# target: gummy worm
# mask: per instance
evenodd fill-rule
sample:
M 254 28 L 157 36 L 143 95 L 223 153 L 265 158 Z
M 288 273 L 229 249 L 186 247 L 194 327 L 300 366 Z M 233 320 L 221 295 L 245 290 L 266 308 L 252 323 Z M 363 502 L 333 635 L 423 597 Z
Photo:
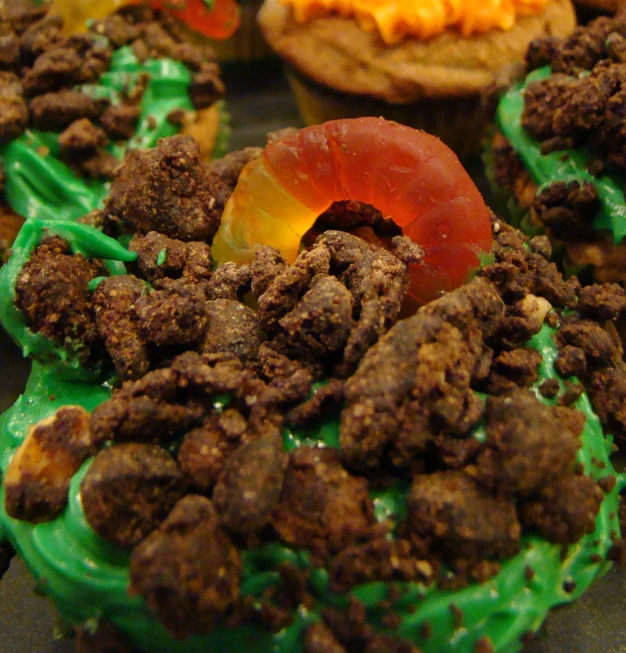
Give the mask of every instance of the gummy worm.
M 425 250 L 422 264 L 412 264 L 410 295 L 422 304 L 463 284 L 492 248 L 492 233 L 489 212 L 481 195 L 454 153 L 436 137 L 380 118 L 359 118 L 333 121 L 303 129 L 295 134 L 269 144 L 260 158 L 249 163 L 241 174 L 236 188 L 225 208 L 220 229 L 212 245 L 213 258 L 219 263 L 230 261 L 249 263 L 259 245 L 274 245 L 290 263 L 297 257 L 302 237 L 313 225 L 318 216 L 335 201 L 354 200 L 373 205 Z

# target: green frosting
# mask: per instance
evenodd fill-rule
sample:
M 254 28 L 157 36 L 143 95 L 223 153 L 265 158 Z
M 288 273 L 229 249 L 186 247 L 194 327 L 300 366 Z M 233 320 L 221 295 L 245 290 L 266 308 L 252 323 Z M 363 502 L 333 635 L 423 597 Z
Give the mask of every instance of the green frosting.
M 80 178 L 58 158 L 60 154 L 58 134 L 28 129 L 24 134 L 0 149 L 0 155 L 6 176 L 5 196 L 10 206 L 19 214 L 27 218 L 74 220 L 101 206 L 109 191 L 110 182 Z M 98 84 L 84 85 L 76 88 L 96 98 L 106 98 L 114 105 L 120 103 L 124 91 L 135 86 L 141 73 L 149 73 L 150 80 L 142 98 L 140 120 L 134 137 L 129 141 L 110 144 L 107 149 L 121 160 L 128 149 L 152 148 L 159 139 L 177 134 L 179 129 L 167 120 L 168 113 L 176 109 L 194 111 L 189 92 L 192 76 L 185 64 L 169 59 L 150 59 L 141 63 L 128 45 L 115 51 L 112 57 L 110 69 L 101 76 Z M 220 114 L 220 129 L 213 155 L 216 159 L 225 153 L 228 133 L 228 120 L 222 101 L 218 107 Z
M 248 651 L 256 653 L 302 653 L 302 629 L 320 618 L 320 610 L 326 606 L 345 607 L 350 595 L 332 593 L 325 569 L 311 569 L 309 579 L 316 601 L 313 610 L 298 609 L 290 626 L 275 634 L 253 624 L 230 628 L 220 628 L 207 635 L 178 640 L 168 635 L 139 596 L 128 596 L 128 553 L 102 540 L 87 524 L 80 504 L 80 482 L 91 461 L 87 461 L 72 479 L 67 509 L 55 520 L 35 525 L 10 518 L 4 510 L 4 494 L 0 491 L 0 538 L 10 539 L 38 581 L 39 589 L 53 601 L 65 621 L 96 626 L 99 619 L 116 623 L 136 645 L 152 653 L 208 653 L 219 650 Z M 487 636 L 501 653 L 520 650 L 522 634 L 537 629 L 551 607 L 574 600 L 598 576 L 607 570 L 606 554 L 611 545 L 611 535 L 619 533 L 617 514 L 619 491 L 626 483 L 623 476 L 602 503 L 594 532 L 564 550 L 537 536 L 524 536 L 521 552 L 503 563 L 501 572 L 489 581 L 454 592 L 407 582 L 394 583 L 400 597 L 393 609 L 404 618 L 395 634 L 416 643 L 424 653 L 473 653 L 476 641 Z M 12 257 L 0 273 L 0 319 L 26 353 L 36 357 L 25 392 L 0 420 L 0 472 L 5 473 L 13 453 L 26 436 L 29 426 L 53 414 L 61 405 L 80 404 L 90 411 L 109 397 L 114 379 L 105 377 L 106 370 L 84 370 L 76 360 L 46 338 L 29 330 L 14 304 L 16 277 L 46 231 L 64 236 L 73 252 L 104 259 L 111 274 L 125 274 L 125 263 L 136 258 L 122 244 L 83 224 L 58 220 L 46 221 L 32 219 L 26 222 L 15 243 Z M 310 569 L 310 554 L 275 543 L 242 553 L 244 573 L 240 592 L 260 600 L 268 588 L 279 584 L 278 564 L 287 560 L 303 570 Z M 578 457 L 586 473 L 597 479 L 615 473 L 609 459 L 613 439 L 605 436 L 585 394 L 575 405 L 588 416 Z M 339 446 L 339 423 L 336 415 L 312 428 L 283 432 L 285 450 L 305 445 Z M 406 512 L 407 483 L 397 482 L 395 486 L 372 493 L 377 520 L 401 520 Z M 365 603 L 370 621 L 384 633 L 382 601 L 389 599 L 388 583 L 376 582 L 358 586 L 350 593 Z M 543 354 L 539 381 L 557 376 L 552 365 L 557 355 L 552 329 L 546 326 L 528 343 Z M 462 626 L 455 627 L 455 610 L 463 611 Z M 228 399 L 215 397 L 215 407 L 219 412 Z M 483 440 L 485 432 L 479 424 L 473 436 Z M 425 622 L 430 626 L 431 637 L 423 638 Z M 93 289 L 103 280 L 99 276 L 90 282 Z M 538 393 L 539 400 L 551 403 Z
M 34 525 L 12 519 L 5 513 L 3 491 L 0 495 L 0 537 L 9 538 L 38 581 L 38 588 L 53 601 L 63 618 L 70 623 L 96 626 L 100 618 L 117 624 L 135 644 L 152 653 L 209 653 L 213 651 L 248 651 L 256 653 L 301 653 L 302 647 L 301 630 L 318 619 L 323 606 L 345 606 L 350 596 L 331 593 L 327 571 L 311 569 L 310 583 L 317 602 L 311 611 L 299 608 L 292 624 L 275 635 L 256 625 L 218 629 L 207 635 L 177 641 L 167 634 L 149 610 L 141 597 L 128 596 L 128 553 L 102 540 L 89 526 L 82 511 L 79 490 L 81 480 L 90 464 L 88 460 L 72 479 L 68 506 L 61 516 L 51 522 Z M 550 608 L 576 599 L 597 576 L 607 570 L 606 554 L 611 544 L 611 534 L 620 532 L 617 518 L 618 494 L 626 479 L 621 478 L 613 490 L 606 495 L 597 518 L 596 530 L 565 550 L 536 536 L 524 536 L 521 553 L 503 563 L 501 573 L 487 582 L 453 592 L 406 582 L 393 583 L 401 598 L 393 607 L 404 619 L 395 633 L 416 643 L 424 653 L 473 653 L 476 640 L 488 636 L 499 652 L 517 652 L 521 647 L 520 638 L 525 632 L 537 630 Z M 14 451 L 24 439 L 29 425 L 53 414 L 62 405 L 79 404 L 90 410 L 110 396 L 111 381 L 90 384 L 60 379 L 52 366 L 35 363 L 25 392 L 0 421 L 0 471 L 5 472 Z M 259 599 L 266 589 L 279 584 L 278 564 L 287 560 L 303 570 L 311 567 L 309 554 L 274 543 L 242 554 L 244 573 L 240 592 Z M 611 438 L 604 436 L 598 419 L 584 394 L 575 405 L 588 416 L 578 457 L 586 473 L 597 479 L 615 473 L 608 458 L 612 448 Z M 319 442 L 327 446 L 338 447 L 338 419 L 329 418 L 314 429 L 284 432 L 285 449 Z M 381 602 L 389 599 L 387 583 L 375 582 L 354 587 L 351 594 L 365 603 L 369 619 L 383 632 Z M 404 517 L 407 486 L 402 484 L 372 495 L 378 520 Z M 547 326 L 528 343 L 543 354 L 539 380 L 556 376 L 553 366 L 557 353 L 552 337 L 555 332 Z M 463 612 L 462 627 L 456 627 L 452 607 Z M 422 636 L 426 621 L 433 635 L 426 639 Z M 221 410 L 225 400 L 216 397 L 216 410 Z
M 521 117 L 524 107 L 524 90 L 530 82 L 547 78 L 552 74 L 548 66 L 532 72 L 523 83 L 513 86 L 500 100 L 496 115 L 496 121 L 499 128 L 509 141 L 534 181 L 541 186 L 558 181 L 585 181 L 594 184 L 597 189 L 601 207 L 593 222 L 594 229 L 610 232 L 616 245 L 626 236 L 626 203 L 624 195 L 625 175 L 613 168 L 607 167 L 606 171 L 601 177 L 595 177 L 588 172 L 587 167 L 597 156 L 588 148 L 567 149 L 546 154 L 542 154 L 540 143 L 525 132 L 521 124 Z

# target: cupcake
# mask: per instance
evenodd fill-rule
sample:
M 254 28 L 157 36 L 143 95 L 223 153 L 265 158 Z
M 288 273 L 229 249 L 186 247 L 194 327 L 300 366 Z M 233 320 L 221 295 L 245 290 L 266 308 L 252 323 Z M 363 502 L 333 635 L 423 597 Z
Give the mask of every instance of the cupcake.
M 565 36 L 575 28 L 574 10 L 569 0 L 499 3 L 488 9 L 467 3 L 432 3 L 428 7 L 394 2 L 366 6 L 357 2 L 338 3 L 328 2 L 267 0 L 259 15 L 261 28 L 269 44 L 282 58 L 304 121 L 311 125 L 330 119 L 365 115 L 382 116 L 436 134 L 463 157 L 479 150 L 485 119 L 480 100 L 481 93 L 490 86 L 502 83 L 520 63 L 529 42 L 536 37 L 546 35 Z
M 224 91 L 216 62 L 207 59 L 207 53 L 181 40 L 167 30 L 167 25 L 150 11 L 119 13 L 93 22 L 87 34 L 69 34 L 63 31 L 63 18 L 27 0 L 5 3 L 1 9 L 5 34 L 0 80 L 0 155 L 3 171 L 3 200 L 7 209 L 24 218 L 57 219 L 76 219 L 101 206 L 115 171 L 127 150 L 154 146 L 159 138 L 179 133 L 196 135 L 206 158 L 224 153 L 228 118 L 221 97 Z
M 30 220 L 21 231 L 9 262 L 0 273 L 0 315 L 5 326 L 36 360 L 26 391 L 0 423 L 2 559 L 18 551 L 66 622 L 77 628 L 77 651 L 140 650 L 149 653 L 234 651 L 293 653 L 327 651 L 457 653 L 517 651 L 536 630 L 550 607 L 573 600 L 624 551 L 617 514 L 623 479 L 612 469 L 606 437 L 626 438 L 624 416 L 614 408 L 624 397 L 622 352 L 603 311 L 616 311 L 611 301 L 585 301 L 577 281 L 565 281 L 532 240 L 490 217 L 470 185 L 456 195 L 444 186 L 449 174 L 463 184 L 464 174 L 457 159 L 433 137 L 379 121 L 345 121 L 273 141 L 264 152 L 249 149 L 202 167 L 193 142 L 179 135 L 162 141 L 152 150 L 130 153 L 114 182 L 102 213 L 125 225 L 131 241 L 115 239 L 85 224 Z M 493 237 L 492 257 L 464 283 L 401 320 L 400 311 L 433 244 L 418 245 L 417 227 L 394 214 L 395 236 L 377 231 L 371 212 L 359 204 L 334 206 L 333 220 L 350 224 L 350 232 L 332 228 L 314 237 L 312 245 L 285 257 L 292 234 L 274 229 L 280 210 L 290 206 L 292 228 L 329 183 L 321 164 L 313 178 L 300 175 L 311 157 L 321 161 L 331 136 L 354 163 L 344 169 L 344 181 L 363 172 L 384 176 L 361 133 L 379 129 L 378 153 L 413 162 L 417 144 L 438 163 L 424 174 L 408 164 L 403 174 L 422 226 L 433 217 L 429 196 L 472 204 L 475 224 L 457 221 L 469 244 L 485 218 Z M 574 340 L 597 374 L 574 379 L 569 351 Z M 227 244 L 241 256 L 251 249 L 249 265 L 225 260 L 213 271 L 210 258 L 224 256 Z M 277 188 L 263 222 L 251 231 L 247 217 Z M 362 202 L 367 189 L 361 183 L 347 199 Z M 522 272 L 506 274 L 516 261 Z M 442 262 L 442 276 L 455 273 Z
M 528 75 L 524 81 L 512 87 L 500 100 L 497 110 L 495 131 L 486 154 L 487 170 L 499 202 L 508 215 L 508 219 L 528 233 L 546 233 L 552 242 L 555 258 L 568 274 L 578 274 L 585 281 L 626 283 L 626 251 L 623 240 L 626 235 L 626 212 L 624 198 L 624 137 L 621 88 L 626 49 L 626 15 L 620 14 L 614 18 L 602 17 L 577 30 L 567 39 L 543 39 L 532 44 L 527 55 Z
M 263 0 L 242 0 L 236 3 L 232 0 L 233 7 L 236 8 L 236 21 L 233 20 L 232 27 L 226 30 L 214 30 L 199 32 L 195 22 L 180 23 L 185 35 L 192 43 L 209 45 L 215 52 L 220 61 L 229 65 L 232 69 L 244 71 L 253 68 L 250 64 L 264 64 L 268 58 L 275 57 L 261 33 L 257 20 L 257 15 Z
M 166 2 L 162 0 L 132 0 L 82 1 L 77 10 L 76 3 L 71 0 L 54 0 L 55 10 L 62 12 L 68 22 L 77 29 L 91 20 L 103 17 L 119 9 L 123 6 L 142 5 L 163 11 L 176 22 L 178 29 L 182 30 L 186 39 L 195 44 L 210 45 L 220 60 L 232 62 L 250 62 L 267 57 L 270 53 L 257 25 L 256 16 L 261 3 L 259 0 L 244 0 L 241 4 L 233 0 L 217 0 L 208 4 L 202 0 L 187 0 L 183 2 Z

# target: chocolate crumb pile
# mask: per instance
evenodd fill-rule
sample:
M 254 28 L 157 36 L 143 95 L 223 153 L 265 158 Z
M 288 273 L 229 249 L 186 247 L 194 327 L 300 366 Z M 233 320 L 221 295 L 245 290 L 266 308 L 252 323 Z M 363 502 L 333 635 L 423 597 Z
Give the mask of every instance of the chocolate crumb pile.
M 522 117 L 522 125 L 526 131 L 542 142 L 542 148 L 545 152 L 588 145 L 602 158 L 621 167 L 626 167 L 625 149 L 626 135 L 622 127 L 622 106 L 626 89 L 623 85 L 626 80 L 626 12 L 613 17 L 601 17 L 584 27 L 578 27 L 571 35 L 560 40 L 547 36 L 532 43 L 527 54 L 527 65 L 530 70 L 549 63 L 553 74 L 547 79 L 531 82 L 525 90 L 525 105 Z
M 320 622 L 303 632 L 305 653 L 419 653 L 415 647 L 393 633 L 402 622 L 392 590 L 395 581 L 413 581 L 454 589 L 495 576 L 503 561 L 520 551 L 522 534 L 531 531 L 565 547 L 593 530 L 602 498 L 615 485 L 607 475 L 597 484 L 575 463 L 586 416 L 574 406 L 585 388 L 605 429 L 626 440 L 626 369 L 614 322 L 626 306 L 624 292 L 610 285 L 581 288 L 575 278 L 565 281 L 549 259 L 551 247 L 544 236 L 530 240 L 494 218 L 494 259 L 469 283 L 399 320 L 409 284 L 408 265 L 420 263 L 422 251 L 395 233 L 379 229 L 380 218 L 371 208 L 340 202 L 322 217 L 296 261 L 289 265 L 275 248 L 259 247 L 251 264 L 212 266 L 210 243 L 242 167 L 261 152 L 247 149 L 210 164 L 200 163 L 195 142 L 180 136 L 164 140 L 152 151 L 132 153 L 116 174 L 108 201 L 97 219 L 109 231 L 131 235 L 129 248 L 138 254 L 126 275 L 110 276 L 101 262 L 73 254 L 59 236 L 46 236 L 18 275 L 17 305 L 31 329 L 44 334 L 88 364 L 114 369 L 119 379 L 110 398 L 90 413 L 88 427 L 75 415 L 77 441 L 53 479 L 42 478 L 33 462 L 51 439 L 40 424 L 29 435 L 31 455 L 15 456 L 7 475 L 6 512 L 35 522 L 54 518 L 64 504 L 72 471 L 98 449 L 79 486 L 85 517 L 97 534 L 130 553 L 130 594 L 141 595 L 169 633 L 180 638 L 250 622 L 275 633 L 292 622 L 297 606 L 315 607 L 315 569 L 325 568 L 331 591 L 344 594 L 363 582 L 389 582 L 389 600 L 382 617 L 387 634 L 375 633 L 364 604 L 352 598 L 347 608 L 325 608 Z M 310 565 L 303 569 L 289 561 L 273 563 L 277 583 L 259 597 L 245 592 L 242 575 L 256 553 L 268 545 L 309 552 Z M 546 325 L 554 329 L 557 375 L 539 382 L 542 352 L 528 343 Z M 328 440 L 309 427 L 336 420 L 339 441 Z M 395 495 L 393 509 L 380 516 L 375 498 Z M 79 636 L 79 651 L 93 651 L 93 633 Z M 105 628 L 102 641 L 116 643 L 119 634 Z
M 142 75 L 135 87 L 123 91 L 123 100 L 118 106 L 88 93 L 88 85 L 96 83 L 109 68 L 114 49 L 128 45 L 141 62 L 149 58 L 171 58 L 188 66 L 192 70 L 191 99 L 197 109 L 210 107 L 224 92 L 214 54 L 210 49 L 190 45 L 170 18 L 146 7 L 127 7 L 104 19 L 92 22 L 89 33 L 67 36 L 63 31 L 63 19 L 30 0 L 6 0 L 0 7 L 0 146 L 22 135 L 28 128 L 59 133 L 60 158 L 69 166 L 85 177 L 96 179 L 111 179 L 120 161 L 104 147 L 111 141 L 130 140 L 135 134 L 140 116 L 140 104 L 149 80 L 149 74 Z M 181 116 L 172 116 L 171 121 L 181 120 Z
M 549 77 L 529 82 L 524 92 L 524 107 L 521 118 L 521 125 L 527 133 L 539 141 L 544 154 L 575 148 L 587 148 L 593 155 L 586 169 L 595 177 L 626 169 L 626 136 L 623 106 L 626 96 L 626 12 L 619 12 L 616 16 L 599 18 L 575 29 L 570 36 L 560 39 L 548 36 L 539 38 L 530 44 L 526 56 L 527 72 L 549 65 L 552 73 Z M 598 280 L 624 282 L 622 252 L 614 253 L 609 241 L 592 226 L 600 208 L 596 186 L 588 181 L 557 181 L 538 189 L 510 144 L 501 133 L 496 133 L 492 141 L 495 182 L 515 194 L 518 205 L 530 211 L 530 225 L 546 229 L 554 240 L 582 243 L 580 248 L 568 247 L 568 255 L 575 261 L 593 262 Z M 594 247 L 581 247 L 592 242 Z

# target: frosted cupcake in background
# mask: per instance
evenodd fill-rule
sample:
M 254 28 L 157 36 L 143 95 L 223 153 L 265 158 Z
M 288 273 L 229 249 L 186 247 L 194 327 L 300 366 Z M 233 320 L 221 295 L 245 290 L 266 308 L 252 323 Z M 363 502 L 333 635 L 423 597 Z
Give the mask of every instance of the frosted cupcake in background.
M 528 76 L 502 97 L 497 108 L 495 130 L 485 154 L 486 173 L 493 187 L 498 213 L 529 234 L 548 233 L 554 249 L 553 256 L 566 273 L 578 275 L 583 281 L 626 283 L 626 202 L 624 196 L 624 183 L 626 167 L 626 131 L 624 127 L 624 97 L 626 85 L 626 15 L 622 12 L 613 18 L 601 17 L 584 27 L 580 27 L 567 39 L 542 39 L 532 44 L 527 55 Z
M 266 0 L 259 14 L 260 26 L 269 44 L 285 62 L 288 76 L 303 118 L 309 125 L 336 118 L 366 115 L 382 116 L 437 134 L 462 157 L 478 151 L 485 121 L 480 99 L 481 93 L 490 86 L 508 79 L 521 62 L 529 42 L 539 36 L 565 36 L 575 28 L 575 16 L 570 0 L 518 0 L 510 3 L 494 2 L 480 6 L 463 0 L 452 2 L 402 2 L 381 0 L 375 3 L 349 0 Z
M 103 17 L 125 6 L 134 5 L 143 5 L 162 11 L 174 21 L 186 40 L 196 45 L 213 47 L 219 60 L 233 62 L 249 62 L 261 59 L 271 54 L 259 30 L 256 18 L 258 10 L 262 4 L 261 0 L 244 0 L 240 4 L 235 0 L 107 0 L 100 2 L 88 0 L 55 0 L 54 5 L 55 9 L 63 13 L 67 24 L 73 29 L 80 29 L 87 21 Z
M 0 4 L 3 29 L 0 63 L 0 252 L 9 247 L 24 218 L 75 220 L 100 206 L 111 181 L 127 150 L 152 148 L 160 138 L 180 134 L 195 136 L 204 160 L 224 154 L 229 125 L 222 97 L 224 90 L 214 52 L 191 45 L 170 29 L 166 18 L 149 8 L 127 9 L 91 22 L 87 33 L 73 32 L 64 23 L 63 16 L 30 0 L 11 0 Z

